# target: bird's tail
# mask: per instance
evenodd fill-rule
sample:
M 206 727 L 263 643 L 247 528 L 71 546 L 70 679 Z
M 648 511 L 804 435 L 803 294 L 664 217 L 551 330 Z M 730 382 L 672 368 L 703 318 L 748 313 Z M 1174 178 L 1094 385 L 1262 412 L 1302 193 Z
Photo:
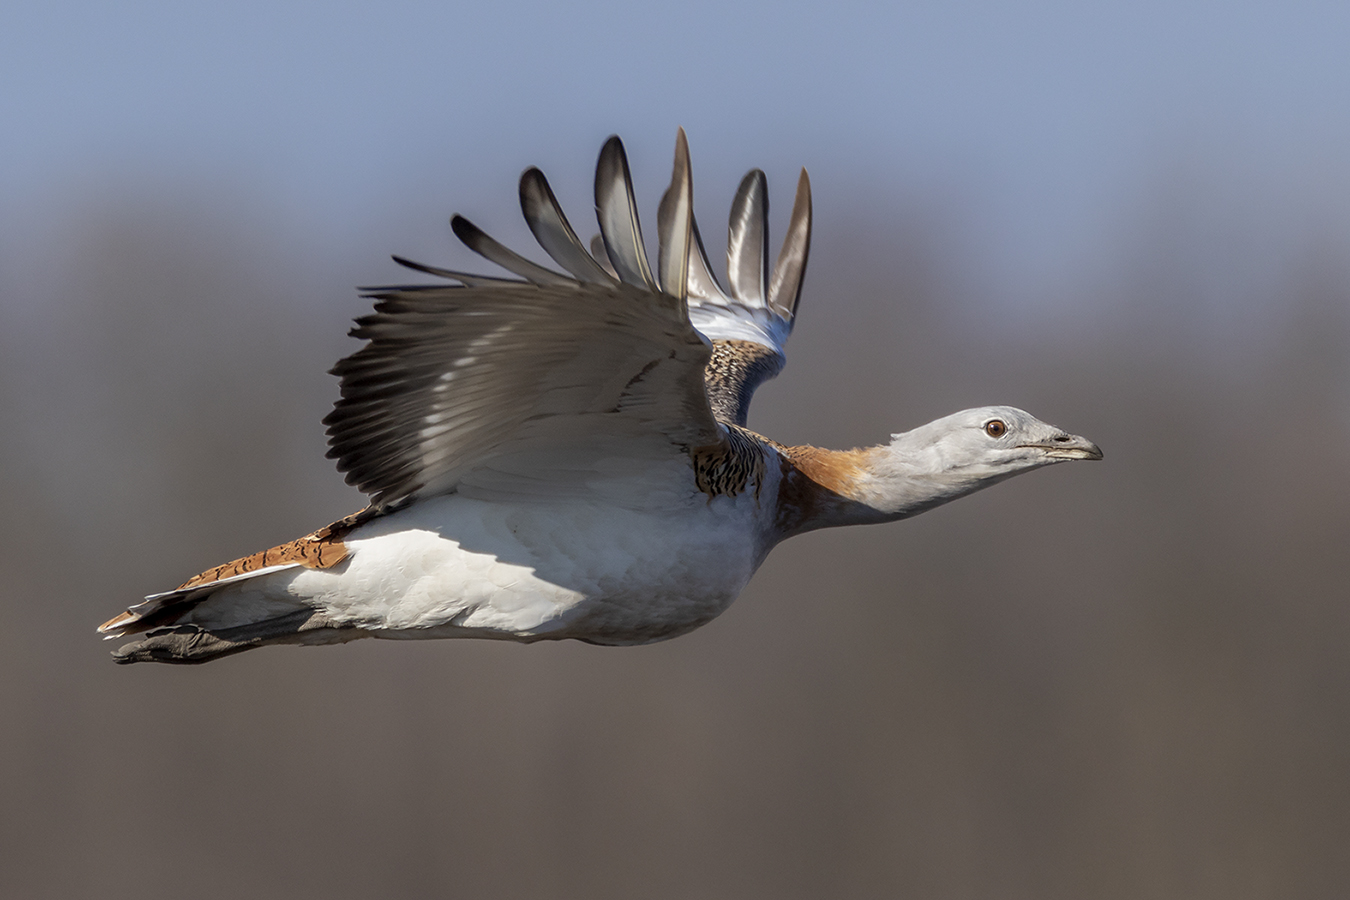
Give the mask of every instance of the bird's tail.
M 335 625 L 318 609 L 301 609 L 288 614 L 231 627 L 217 627 L 186 623 L 155 628 L 147 631 L 141 639 L 124 645 L 112 653 L 116 663 L 157 662 L 188 664 L 202 663 L 269 644 L 294 644 L 313 645 L 341 643 L 363 637 L 366 633 L 356 627 Z
M 283 596 L 266 597 L 266 589 L 259 590 L 258 583 L 274 573 L 300 568 L 297 564 L 283 564 L 262 568 L 210 582 L 193 584 L 171 591 L 152 595 L 99 627 L 106 640 L 143 633 L 142 639 L 122 646 L 112 654 L 118 663 L 146 662 L 198 663 L 272 643 L 322 644 L 346 641 L 362 635 L 358 629 L 337 626 L 320 611 Z
M 296 599 L 286 588 L 292 574 L 302 569 L 331 569 L 344 563 L 349 553 L 341 538 L 375 512 L 368 508 L 299 539 L 207 570 L 171 591 L 151 595 L 99 627 L 106 640 L 143 633 L 143 638 L 120 648 L 112 654 L 119 663 L 150 661 L 197 663 L 271 643 L 323 644 L 347 641 L 364 634 L 361 630 L 333 623 L 327 616 Z

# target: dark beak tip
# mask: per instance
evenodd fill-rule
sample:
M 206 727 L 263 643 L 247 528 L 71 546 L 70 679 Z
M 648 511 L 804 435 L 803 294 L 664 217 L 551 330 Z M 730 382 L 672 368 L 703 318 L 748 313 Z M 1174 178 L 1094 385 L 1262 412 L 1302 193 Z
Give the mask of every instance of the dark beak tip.
M 1101 461 L 1105 456 L 1099 446 L 1092 442 L 1088 441 L 1084 441 L 1081 449 L 1083 454 L 1080 459 L 1091 461 Z

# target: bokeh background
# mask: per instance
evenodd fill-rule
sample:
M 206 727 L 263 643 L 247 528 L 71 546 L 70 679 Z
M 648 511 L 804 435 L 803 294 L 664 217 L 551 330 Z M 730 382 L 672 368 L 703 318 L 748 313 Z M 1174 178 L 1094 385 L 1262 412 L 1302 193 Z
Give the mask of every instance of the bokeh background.
M 1057 898 L 1332 898 L 1350 896 L 1350 589 L 1350 5 L 1294 2 L 550 3 L 8 2 L 0 17 L 0 522 L 0 894 L 6 897 Z M 337 393 L 326 367 L 353 348 L 345 324 L 366 307 L 352 286 L 405 280 L 386 253 L 465 267 L 445 220 L 459 210 L 510 244 L 527 245 L 513 190 L 524 165 L 541 164 L 576 222 L 586 221 L 594 154 L 611 131 L 624 135 L 649 218 L 666 179 L 676 125 L 689 130 L 704 236 L 716 247 L 738 177 L 752 165 L 767 169 L 780 235 L 798 166 L 811 169 L 817 213 L 813 255 L 788 369 L 758 397 L 750 425 L 780 440 L 852 447 L 972 404 L 1011 403 L 1101 443 L 1107 460 L 1038 472 L 902 524 L 806 535 L 779 549 L 729 613 L 691 636 L 641 649 L 444 642 L 265 649 L 197 668 L 114 667 L 92 629 L 132 601 L 217 563 L 302 534 L 362 505 L 325 459 L 321 419 Z

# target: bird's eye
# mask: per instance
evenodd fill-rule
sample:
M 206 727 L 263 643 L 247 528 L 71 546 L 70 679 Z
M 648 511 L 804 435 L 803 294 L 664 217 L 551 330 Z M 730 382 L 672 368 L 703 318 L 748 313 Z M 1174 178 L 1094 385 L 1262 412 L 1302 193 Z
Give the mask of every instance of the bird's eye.
M 992 438 L 998 438 L 1004 435 L 1007 430 L 1007 426 L 1002 420 L 994 419 L 986 423 L 984 427 L 985 432 Z

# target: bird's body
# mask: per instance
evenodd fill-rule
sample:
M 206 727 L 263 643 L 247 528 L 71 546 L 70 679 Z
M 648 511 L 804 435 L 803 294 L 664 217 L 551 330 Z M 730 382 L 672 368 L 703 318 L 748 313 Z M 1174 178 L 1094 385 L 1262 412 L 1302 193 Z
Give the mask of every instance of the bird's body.
M 214 630 L 317 607 L 333 626 L 353 626 L 363 632 L 389 638 L 496 637 L 525 640 L 573 637 L 605 644 L 641 644 L 682 634 L 713 619 L 740 593 L 771 545 L 752 494 L 704 502 L 692 498 L 670 508 L 628 509 L 595 502 L 539 504 L 483 501 L 454 494 L 437 497 L 358 526 L 345 536 L 345 564 L 325 569 L 296 566 L 228 585 L 184 620 Z
M 621 145 L 613 138 L 601 155 L 596 192 L 602 235 L 586 255 L 536 169 L 522 177 L 522 206 L 539 242 L 571 277 L 528 263 L 459 218 L 455 230 L 476 251 L 523 277 L 521 282 L 412 266 L 463 284 L 378 289 L 377 313 L 358 322 L 367 347 L 338 365 L 344 396 L 328 421 L 339 466 L 374 499 L 369 508 L 298 540 L 213 569 L 164 594 L 153 595 L 101 627 L 108 636 L 149 632 L 115 654 L 120 661 L 198 662 L 268 643 L 336 643 L 360 637 L 413 638 L 480 637 L 527 641 L 572 638 L 609 645 L 643 644 L 684 634 L 714 619 L 734 600 L 778 541 L 813 528 L 901 519 L 1028 469 L 1067 459 L 1101 458 L 1096 446 L 1007 406 L 968 410 L 894 437 L 889 445 L 849 452 L 780 445 L 742 427 L 753 388 L 780 369 L 809 245 L 810 197 L 804 173 L 783 253 L 771 279 L 767 263 L 763 175 L 748 175 L 733 206 L 727 293 L 712 278 L 693 218 L 687 153 L 681 133 L 672 185 L 661 205 L 661 252 L 656 279 L 647 266 Z

